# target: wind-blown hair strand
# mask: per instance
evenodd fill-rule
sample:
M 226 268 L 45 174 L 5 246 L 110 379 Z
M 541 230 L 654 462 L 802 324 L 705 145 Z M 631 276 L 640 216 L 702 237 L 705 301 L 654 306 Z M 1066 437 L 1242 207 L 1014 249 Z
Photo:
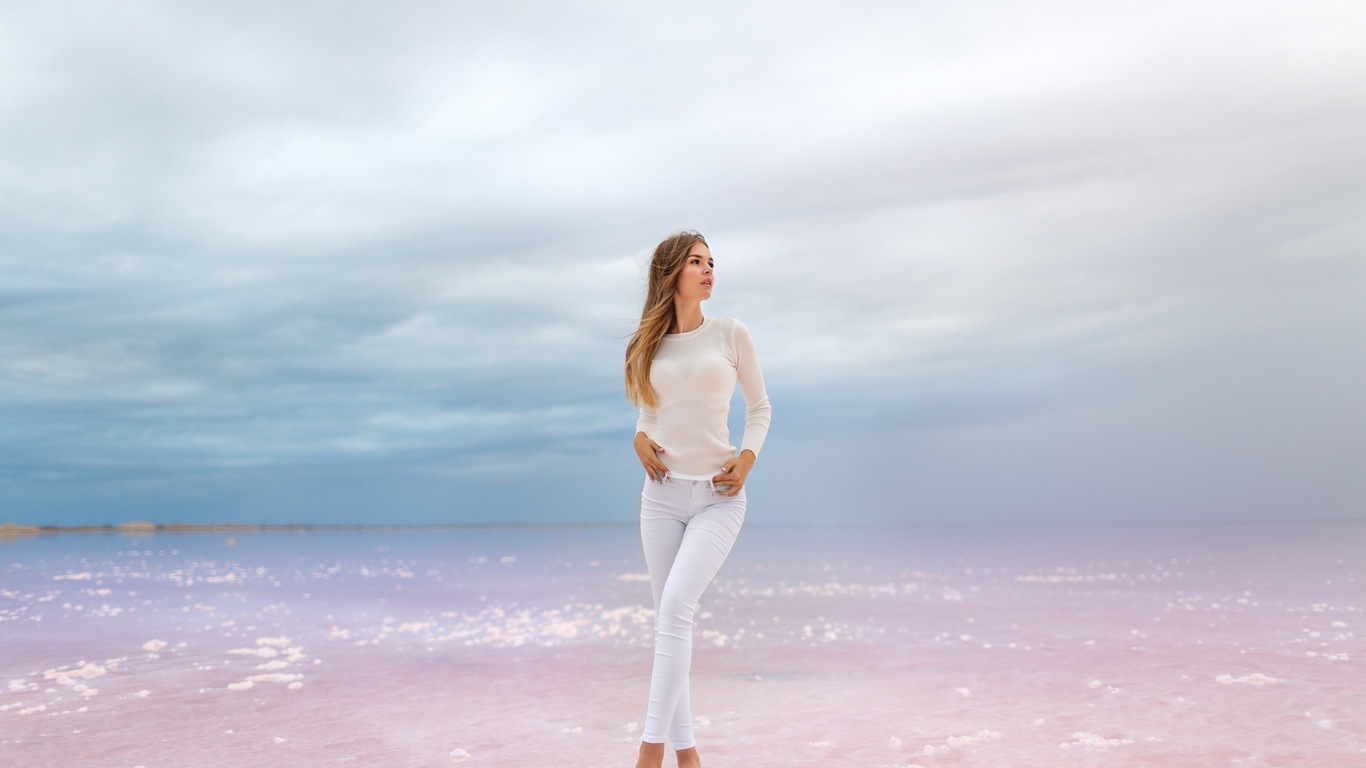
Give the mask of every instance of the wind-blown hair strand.
M 687 255 L 695 243 L 707 243 L 702 235 L 695 231 L 684 231 L 673 235 L 661 242 L 654 251 L 649 266 L 647 293 L 639 325 L 627 346 L 625 358 L 625 385 L 627 398 L 636 406 L 656 407 L 658 402 L 649 378 L 652 361 L 663 339 L 675 322 L 676 313 L 674 299 L 679 275 L 685 266 Z

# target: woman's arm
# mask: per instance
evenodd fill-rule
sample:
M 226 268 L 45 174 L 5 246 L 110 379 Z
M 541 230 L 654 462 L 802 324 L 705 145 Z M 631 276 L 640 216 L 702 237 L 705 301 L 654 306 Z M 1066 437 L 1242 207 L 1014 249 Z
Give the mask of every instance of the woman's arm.
M 746 405 L 746 419 L 740 454 L 725 464 L 722 473 L 713 478 L 713 484 L 730 486 L 721 494 L 735 496 L 743 486 L 765 440 L 771 421 L 771 409 L 753 340 L 746 327 L 737 321 L 734 326 L 731 345 L 735 355 L 737 376 Z
M 634 447 L 640 461 L 652 481 L 659 482 L 663 480 L 668 470 L 663 463 L 659 460 L 658 455 L 664 453 L 664 449 L 657 444 L 644 431 L 638 431 L 635 436 Z
M 741 445 L 741 452 L 749 450 L 757 457 L 766 438 L 771 420 L 771 409 L 753 340 L 747 328 L 737 321 L 733 341 L 737 362 L 737 376 L 747 408 L 744 432 Z

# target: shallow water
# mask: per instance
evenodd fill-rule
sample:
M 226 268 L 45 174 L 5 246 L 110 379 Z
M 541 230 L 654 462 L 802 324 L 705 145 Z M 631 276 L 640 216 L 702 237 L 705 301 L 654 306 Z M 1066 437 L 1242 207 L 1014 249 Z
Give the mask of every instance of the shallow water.
M 858 529 L 748 528 L 703 602 L 696 632 L 693 696 L 700 750 L 708 766 L 1242 766 L 1366 766 L 1366 523 L 1319 524 Z M 624 766 L 633 764 L 650 667 L 650 596 L 635 531 L 629 528 L 548 528 L 389 533 L 73 534 L 0 541 L 0 751 L 7 766 L 441 766 Z

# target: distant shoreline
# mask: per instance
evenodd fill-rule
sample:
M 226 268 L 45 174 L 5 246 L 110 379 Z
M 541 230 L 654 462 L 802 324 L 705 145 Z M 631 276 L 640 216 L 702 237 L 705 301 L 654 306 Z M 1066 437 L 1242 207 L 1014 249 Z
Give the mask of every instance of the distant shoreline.
M 194 533 L 305 532 L 328 532 L 387 531 L 391 532 L 490 529 L 543 529 L 621 527 L 633 526 L 635 522 L 573 523 L 488 523 L 384 525 L 371 524 L 208 524 L 130 522 L 110 525 L 68 526 L 39 526 L 8 523 L 0 524 L 0 538 L 71 533 L 116 533 L 127 534 Z
M 368 532 L 411 532 L 509 529 L 543 530 L 636 527 L 636 520 L 615 522 L 575 522 L 553 523 L 507 522 L 421 524 L 337 524 L 157 523 L 138 521 L 116 524 L 71 526 L 0 523 L 0 539 L 60 534 L 110 534 L 136 535 L 198 533 Z M 900 524 L 831 525 L 766 522 L 747 523 L 753 527 L 820 530 L 839 529 L 861 529 L 880 530 L 900 528 L 925 529 L 969 529 L 980 526 L 1030 528 L 1091 528 L 1160 527 L 1244 526 L 1366 525 L 1366 517 L 1358 518 L 1327 518 L 1292 520 L 1177 520 L 1003 521 L 968 523 L 951 522 L 943 523 L 924 522 Z

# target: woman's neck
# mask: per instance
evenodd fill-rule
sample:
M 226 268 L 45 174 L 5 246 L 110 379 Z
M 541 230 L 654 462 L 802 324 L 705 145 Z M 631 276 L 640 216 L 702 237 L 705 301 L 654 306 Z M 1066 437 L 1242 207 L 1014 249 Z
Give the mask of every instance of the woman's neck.
M 700 302 L 682 302 L 675 299 L 675 319 L 669 333 L 685 333 L 698 329 L 702 324 L 704 319 Z

